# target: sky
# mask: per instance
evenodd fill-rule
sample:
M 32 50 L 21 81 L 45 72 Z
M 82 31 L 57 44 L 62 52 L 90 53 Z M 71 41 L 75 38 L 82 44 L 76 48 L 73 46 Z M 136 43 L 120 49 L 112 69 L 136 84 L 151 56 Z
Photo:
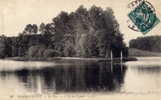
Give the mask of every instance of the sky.
M 161 35 L 161 23 L 160 23 L 156 26 L 149 32 L 145 35 L 139 32 L 136 32 L 128 28 L 128 24 L 127 22 L 128 18 L 127 14 L 131 11 L 130 10 L 127 6 L 132 0 L 0 0 L 0 36 L 3 32 L 6 36 L 15 36 L 22 32 L 26 24 L 36 24 L 38 25 L 43 22 L 47 23 L 51 22 L 54 17 L 58 15 L 61 11 L 71 12 L 76 10 L 80 5 L 82 5 L 87 8 L 89 8 L 93 5 L 95 5 L 103 8 L 104 9 L 108 7 L 110 7 L 113 9 L 115 17 L 120 25 L 120 30 L 124 37 L 124 42 L 128 45 L 129 40 L 134 39 L 140 36 L 142 36 Z M 154 7 L 156 11 L 157 16 L 161 21 L 161 0 L 148 0 Z

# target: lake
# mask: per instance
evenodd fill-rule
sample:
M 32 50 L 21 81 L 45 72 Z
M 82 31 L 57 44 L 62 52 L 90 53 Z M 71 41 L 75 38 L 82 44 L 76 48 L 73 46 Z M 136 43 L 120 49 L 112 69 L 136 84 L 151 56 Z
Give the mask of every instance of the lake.
M 131 61 L 120 64 L 120 63 L 96 62 L 76 62 L 71 64 L 67 63 L 45 62 L 15 61 L 7 60 L 0 60 L 0 95 L 9 96 L 21 95 L 28 94 L 36 95 L 37 94 L 42 94 L 46 95 L 51 94 L 59 94 L 68 93 L 77 94 L 82 93 L 86 94 L 93 93 L 104 94 L 110 96 L 119 94 L 130 95 L 135 95 L 140 94 L 138 95 L 156 94 L 161 95 L 161 57 L 141 57 L 136 61 Z

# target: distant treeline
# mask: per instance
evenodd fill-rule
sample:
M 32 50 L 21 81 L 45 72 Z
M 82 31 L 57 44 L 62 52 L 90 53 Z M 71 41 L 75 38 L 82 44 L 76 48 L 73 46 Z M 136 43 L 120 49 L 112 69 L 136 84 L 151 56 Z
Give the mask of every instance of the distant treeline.
M 69 13 L 65 12 L 62 12 L 57 16 L 53 19 L 51 23 L 41 23 L 40 26 L 39 26 L 35 24 L 28 24 L 20 34 L 16 37 L 7 37 L 3 35 L 0 38 L 0 56 L 3 57 L 14 57 L 18 56 L 23 57 L 55 57 L 59 56 L 62 57 L 66 56 L 71 57 L 109 57 L 110 55 L 111 50 L 113 51 L 113 55 L 114 57 L 118 57 L 120 56 L 120 52 L 123 51 L 123 55 L 126 56 L 128 55 L 128 51 L 127 48 L 123 42 L 123 37 L 119 30 L 119 25 L 117 21 L 114 16 L 113 11 L 110 7 L 105 10 L 99 7 L 93 6 L 89 9 L 88 10 L 82 6 L 81 6 L 74 12 Z
M 161 52 L 161 36 L 149 36 L 147 37 L 139 37 L 136 39 L 131 40 L 130 43 L 129 47 L 131 48 L 135 48 L 139 49 L 144 50 L 155 52 Z

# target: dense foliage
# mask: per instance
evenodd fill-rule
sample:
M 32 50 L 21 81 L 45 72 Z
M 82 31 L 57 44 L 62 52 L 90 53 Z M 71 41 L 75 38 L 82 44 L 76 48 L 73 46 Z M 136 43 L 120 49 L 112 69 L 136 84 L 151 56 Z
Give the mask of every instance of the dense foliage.
M 105 10 L 99 7 L 93 6 L 88 10 L 82 6 L 80 6 L 75 12 L 67 13 L 66 12 L 62 12 L 51 21 L 53 22 L 47 24 L 43 23 L 38 26 L 35 24 L 28 24 L 20 34 L 16 37 L 9 37 L 1 36 L 0 45 L 0 51 L 1 57 L 13 57 L 18 56 L 37 57 L 41 57 L 68 56 L 73 57 L 71 56 L 80 57 L 109 57 L 112 49 L 114 57 L 120 57 L 120 52 L 123 51 L 123 55 L 127 57 L 127 49 L 124 43 L 123 44 L 123 39 L 122 35 L 119 30 L 119 25 L 116 20 L 113 13 L 112 9 L 108 8 Z
M 143 50 L 151 51 L 156 52 L 161 52 L 161 36 L 150 36 L 146 37 L 139 37 L 136 39 L 131 40 L 130 43 L 130 48 L 135 48 Z

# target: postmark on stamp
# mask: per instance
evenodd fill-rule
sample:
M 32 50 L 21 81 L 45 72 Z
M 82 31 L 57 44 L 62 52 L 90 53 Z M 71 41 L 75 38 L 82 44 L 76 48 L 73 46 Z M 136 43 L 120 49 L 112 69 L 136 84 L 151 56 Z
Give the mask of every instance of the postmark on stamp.
M 133 5 L 128 7 L 133 7 L 133 11 L 132 9 L 128 15 L 129 19 L 131 20 L 134 25 L 129 26 L 127 26 L 131 29 L 135 31 L 139 31 L 143 33 L 144 34 L 148 33 L 151 30 L 157 25 L 160 21 L 156 15 L 154 7 L 148 2 L 146 1 L 141 0 L 137 2 L 135 2 L 131 4 Z M 137 5 L 136 7 L 134 3 L 138 4 Z

